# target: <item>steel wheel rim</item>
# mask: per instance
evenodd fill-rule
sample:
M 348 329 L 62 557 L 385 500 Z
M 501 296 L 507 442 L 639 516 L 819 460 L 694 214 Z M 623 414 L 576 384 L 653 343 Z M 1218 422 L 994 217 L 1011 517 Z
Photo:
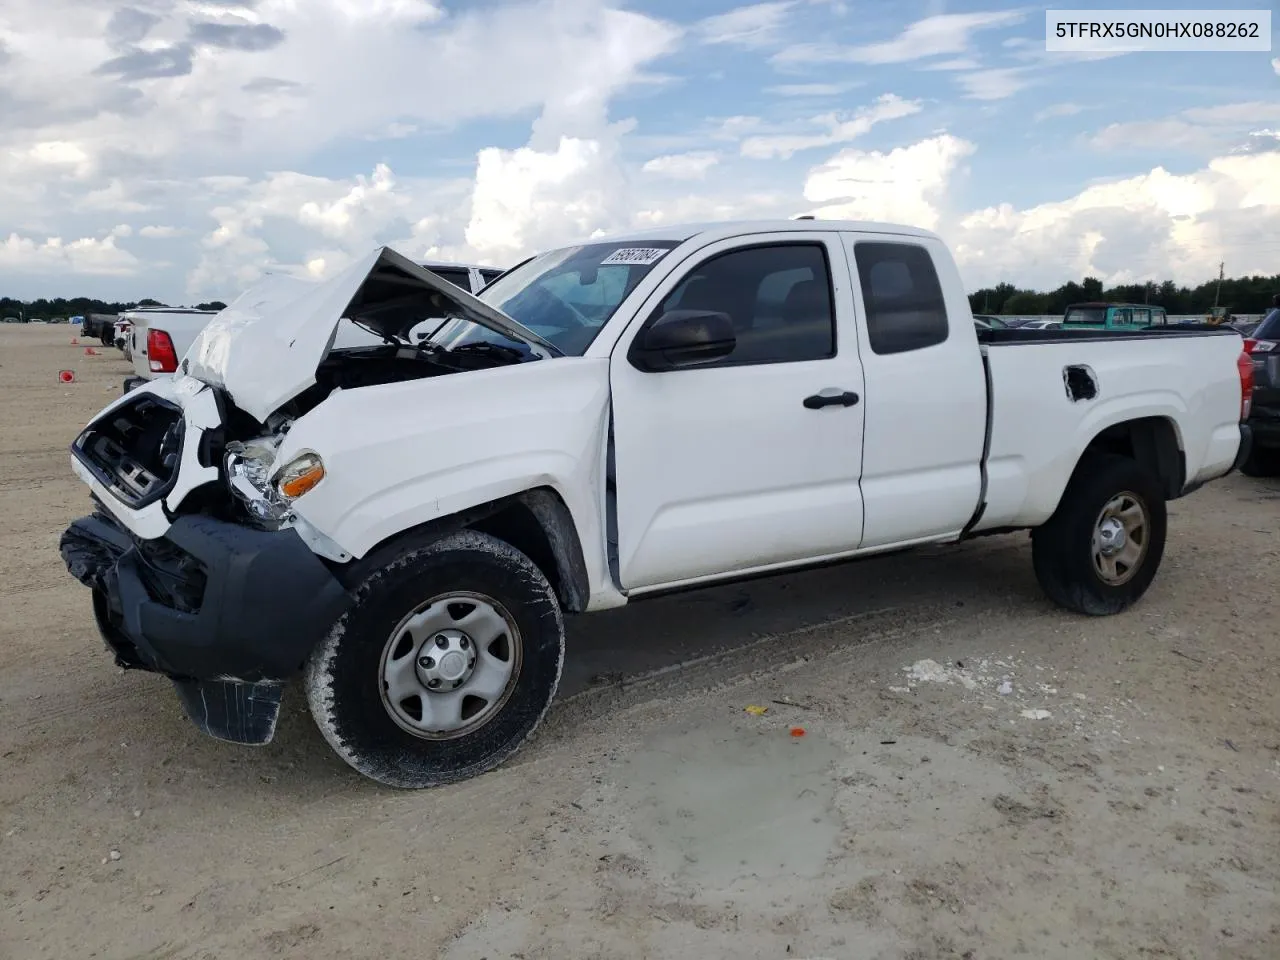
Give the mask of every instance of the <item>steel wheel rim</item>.
M 1120 586 L 1130 581 L 1140 569 L 1148 551 L 1151 524 L 1148 509 L 1143 498 L 1129 491 L 1124 491 L 1111 498 L 1100 512 L 1094 527 L 1092 541 L 1092 555 L 1095 572 L 1107 585 Z
M 452 740 L 471 734 L 493 720 L 510 698 L 522 667 L 523 647 L 521 634 L 509 612 L 493 598 L 471 592 L 456 591 L 436 596 L 415 608 L 398 623 L 385 642 L 379 664 L 377 680 L 382 704 L 389 717 L 405 732 L 425 740 Z

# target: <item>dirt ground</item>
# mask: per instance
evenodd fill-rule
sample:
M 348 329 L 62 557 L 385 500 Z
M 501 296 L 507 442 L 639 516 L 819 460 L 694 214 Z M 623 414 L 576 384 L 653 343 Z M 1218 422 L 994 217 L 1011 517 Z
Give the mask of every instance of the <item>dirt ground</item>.
M 87 592 L 67 575 L 56 550 L 61 529 L 89 506 L 66 450 L 78 428 L 118 391 L 127 367 L 114 350 L 87 357 L 67 326 L 0 329 L 0 958 L 446 958 L 450 960 L 680 958 L 905 960 L 909 958 L 1280 958 L 1280 609 L 1276 606 L 1280 484 L 1232 476 L 1171 505 L 1170 542 L 1155 587 L 1133 611 L 1100 621 L 1057 611 L 1036 589 L 1026 535 L 997 538 L 655 601 L 573 622 L 562 697 L 537 738 L 503 769 L 451 789 L 394 792 L 365 781 L 332 756 L 293 690 L 275 742 L 260 749 L 221 744 L 194 731 L 164 679 L 115 669 L 94 630 Z M 76 383 L 58 383 L 58 368 L 75 369 Z

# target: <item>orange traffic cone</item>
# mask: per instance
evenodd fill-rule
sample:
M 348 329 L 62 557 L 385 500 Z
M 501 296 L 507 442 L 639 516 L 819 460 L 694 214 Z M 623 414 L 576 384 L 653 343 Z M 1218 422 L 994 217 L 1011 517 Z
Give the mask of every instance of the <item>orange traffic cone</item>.
M 96 349 L 92 347 L 85 347 L 84 351 L 84 355 L 89 356 L 96 356 L 101 354 Z
M 71 383 L 75 381 L 75 376 L 74 371 L 65 369 L 59 371 L 58 376 L 61 383 Z
M 73 337 L 70 341 L 71 345 L 78 345 L 78 339 L 77 337 Z

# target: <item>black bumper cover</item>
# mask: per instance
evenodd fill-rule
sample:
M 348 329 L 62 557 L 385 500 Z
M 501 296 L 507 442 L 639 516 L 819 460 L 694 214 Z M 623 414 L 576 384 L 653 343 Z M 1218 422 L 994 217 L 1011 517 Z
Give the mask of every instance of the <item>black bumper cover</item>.
M 283 682 L 298 672 L 312 650 L 351 603 L 350 594 L 292 530 L 269 533 L 199 515 L 179 517 L 160 541 L 139 541 L 103 513 L 73 521 L 61 537 L 60 550 L 69 572 L 93 591 L 93 610 L 100 632 L 121 666 L 154 671 L 171 677 L 190 718 L 209 735 L 239 743 L 266 743 L 274 733 Z

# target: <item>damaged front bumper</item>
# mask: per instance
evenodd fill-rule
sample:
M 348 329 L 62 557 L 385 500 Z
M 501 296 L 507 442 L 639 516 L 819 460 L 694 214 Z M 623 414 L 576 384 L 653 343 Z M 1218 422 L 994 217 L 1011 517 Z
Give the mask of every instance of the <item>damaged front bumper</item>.
M 61 536 L 60 551 L 70 573 L 92 590 L 94 615 L 100 632 L 120 666 L 158 672 L 171 678 L 190 718 L 208 735 L 237 743 L 262 744 L 271 740 L 278 716 L 283 682 L 299 671 L 309 654 L 351 603 L 350 594 L 293 530 L 262 531 L 200 515 L 179 516 L 160 539 L 145 540 L 131 533 L 103 511 L 74 521 Z

